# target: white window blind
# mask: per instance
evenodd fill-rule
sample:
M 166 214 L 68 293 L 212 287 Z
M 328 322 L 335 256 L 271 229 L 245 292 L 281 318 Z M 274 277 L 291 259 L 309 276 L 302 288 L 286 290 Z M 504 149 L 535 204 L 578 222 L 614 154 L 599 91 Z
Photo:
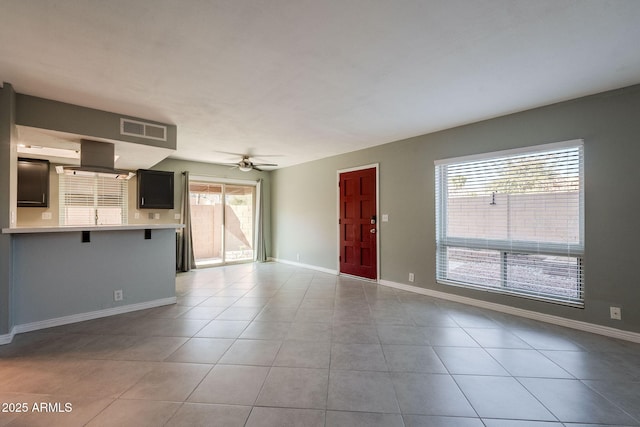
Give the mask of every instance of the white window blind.
M 59 216 L 61 225 L 118 225 L 127 223 L 128 187 L 128 181 L 99 176 L 69 175 L 59 175 Z
M 520 150 L 514 150 L 436 162 L 436 209 L 437 279 L 440 283 L 478 288 L 581 306 L 583 301 L 584 267 L 584 224 L 583 141 L 568 141 Z

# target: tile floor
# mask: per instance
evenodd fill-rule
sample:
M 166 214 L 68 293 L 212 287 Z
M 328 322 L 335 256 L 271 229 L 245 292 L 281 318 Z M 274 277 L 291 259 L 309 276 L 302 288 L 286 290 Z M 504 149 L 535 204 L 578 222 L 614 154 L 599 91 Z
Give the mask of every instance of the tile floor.
M 0 425 L 175 426 L 473 426 L 506 427 L 533 426 L 640 425 L 640 345 L 589 334 L 370 284 L 280 264 L 268 263 L 211 268 L 177 275 L 178 304 L 18 335 L 12 344 L 0 347 Z M 15 413 L 24 403 L 29 413 Z

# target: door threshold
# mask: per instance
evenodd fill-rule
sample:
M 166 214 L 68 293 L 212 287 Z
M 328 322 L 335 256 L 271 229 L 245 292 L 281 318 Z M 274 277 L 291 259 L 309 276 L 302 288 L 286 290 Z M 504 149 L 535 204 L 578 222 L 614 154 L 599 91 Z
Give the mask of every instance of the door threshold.
M 338 276 L 360 280 L 372 283 L 378 284 L 378 280 L 376 279 L 372 279 L 364 277 L 339 272 Z

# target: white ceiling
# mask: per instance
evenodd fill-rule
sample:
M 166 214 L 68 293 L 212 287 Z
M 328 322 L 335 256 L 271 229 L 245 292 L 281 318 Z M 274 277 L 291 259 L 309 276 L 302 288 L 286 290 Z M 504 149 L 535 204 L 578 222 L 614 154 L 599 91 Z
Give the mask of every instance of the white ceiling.
M 291 165 L 624 86 L 640 83 L 640 0 L 209 0 L 99 0 L 75 1 L 33 0 L 2 2 L 0 10 L 0 81 L 10 82 L 18 92 L 178 125 L 178 149 L 171 157 L 212 162 L 240 160 L 223 152 L 282 155 L 263 159 L 284 166 Z

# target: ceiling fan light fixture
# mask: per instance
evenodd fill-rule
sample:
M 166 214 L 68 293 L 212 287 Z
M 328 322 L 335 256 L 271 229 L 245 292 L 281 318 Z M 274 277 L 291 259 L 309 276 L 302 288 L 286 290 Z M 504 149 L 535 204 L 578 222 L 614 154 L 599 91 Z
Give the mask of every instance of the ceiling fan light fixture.
M 252 170 L 253 169 L 253 165 L 251 161 L 249 160 L 248 156 L 243 156 L 242 160 L 238 163 L 238 167 L 240 171 L 244 172 L 248 172 Z

